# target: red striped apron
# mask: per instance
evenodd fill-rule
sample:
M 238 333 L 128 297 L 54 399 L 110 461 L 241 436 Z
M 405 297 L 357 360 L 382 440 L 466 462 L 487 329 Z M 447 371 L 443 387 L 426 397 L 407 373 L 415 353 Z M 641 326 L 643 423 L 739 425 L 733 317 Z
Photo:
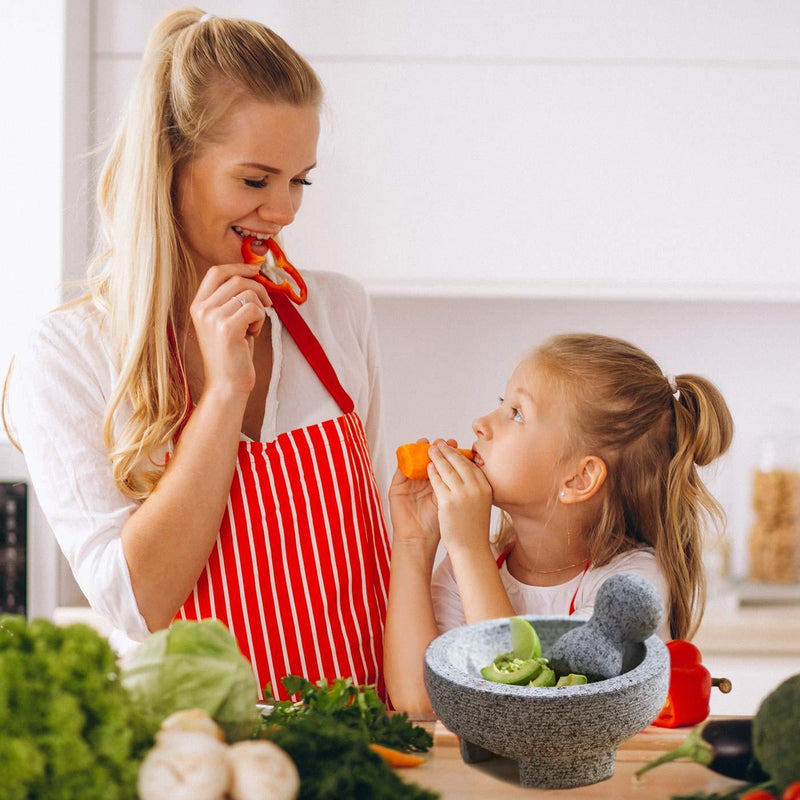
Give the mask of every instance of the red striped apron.
M 251 662 L 262 699 L 262 688 L 269 682 L 276 697 L 287 698 L 280 679 L 292 673 L 314 681 L 323 678 L 352 677 L 356 684 L 375 684 L 383 699 L 382 652 L 390 557 L 388 537 L 363 424 L 319 344 L 296 309 L 282 295 L 274 295 L 273 308 L 311 366 L 342 410 L 344 415 L 282 434 L 270 442 L 241 442 L 227 505 L 216 544 L 197 583 L 175 619 L 219 618 L 235 636 L 242 652 Z

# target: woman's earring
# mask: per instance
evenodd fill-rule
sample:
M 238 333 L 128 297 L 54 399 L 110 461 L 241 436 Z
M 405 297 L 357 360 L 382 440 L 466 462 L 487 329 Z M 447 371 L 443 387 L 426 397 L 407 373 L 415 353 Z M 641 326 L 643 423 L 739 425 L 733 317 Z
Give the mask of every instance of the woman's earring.
M 562 498 L 566 496 L 566 494 L 565 490 L 561 490 L 559 494 L 560 497 Z

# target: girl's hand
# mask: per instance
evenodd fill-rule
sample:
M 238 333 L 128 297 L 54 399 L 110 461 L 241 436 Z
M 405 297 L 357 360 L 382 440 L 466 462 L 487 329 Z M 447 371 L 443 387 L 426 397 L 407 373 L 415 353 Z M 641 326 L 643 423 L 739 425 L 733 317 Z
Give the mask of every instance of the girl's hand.
M 476 548 L 488 547 L 492 496 L 492 489 L 483 472 L 468 459 L 454 449 L 450 444 L 440 440 L 431 449 L 431 463 L 428 468 L 430 483 L 436 498 L 440 531 L 443 544 L 451 556 L 458 550 L 476 552 Z
M 254 337 L 260 334 L 266 319 L 265 308 L 272 304 L 265 288 L 252 278 L 258 271 L 258 265 L 227 264 L 210 267 L 203 279 L 189 309 L 203 360 L 204 376 L 204 390 L 219 386 L 240 393 L 249 394 L 255 386 L 255 370 L 253 364 Z
M 392 479 L 389 491 L 390 511 L 392 521 L 393 541 L 408 540 L 418 540 L 437 546 L 439 539 L 439 527 L 435 496 L 428 480 L 413 480 L 406 478 L 398 469 Z M 419 442 L 427 443 L 428 439 L 420 439 Z

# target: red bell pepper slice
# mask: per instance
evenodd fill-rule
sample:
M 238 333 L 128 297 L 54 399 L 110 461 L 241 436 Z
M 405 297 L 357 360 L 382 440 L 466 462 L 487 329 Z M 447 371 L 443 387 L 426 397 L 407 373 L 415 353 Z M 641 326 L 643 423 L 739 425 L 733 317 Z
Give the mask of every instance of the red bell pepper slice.
M 696 646 L 685 640 L 673 640 L 666 643 L 670 657 L 670 679 L 667 699 L 661 711 L 652 724 L 659 727 L 677 727 L 695 725 L 705 720 L 710 712 L 709 702 L 712 685 L 717 686 L 725 693 L 730 692 L 731 685 L 728 679 L 712 679 L 709 670 L 702 664 L 701 653 Z
M 307 287 L 299 272 L 288 260 L 280 247 L 274 239 L 270 238 L 265 241 L 267 246 L 274 258 L 276 267 L 286 273 L 294 282 L 297 288 L 291 284 L 289 280 L 285 280 L 278 284 L 272 281 L 260 272 L 254 278 L 268 289 L 268 291 L 281 293 L 287 295 L 295 304 L 299 305 L 305 302 L 307 298 Z M 265 261 L 265 257 L 255 254 L 252 250 L 252 244 L 256 237 L 246 237 L 242 243 L 241 252 L 244 263 L 249 264 L 258 264 Z

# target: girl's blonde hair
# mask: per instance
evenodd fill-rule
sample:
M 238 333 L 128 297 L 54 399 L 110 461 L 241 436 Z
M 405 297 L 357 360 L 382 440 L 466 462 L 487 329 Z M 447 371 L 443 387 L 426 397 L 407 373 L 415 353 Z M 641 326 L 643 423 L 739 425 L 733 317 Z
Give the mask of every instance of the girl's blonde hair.
M 174 331 L 185 331 L 189 305 L 197 287 L 196 276 L 178 231 L 173 196 L 174 169 L 215 138 L 228 109 L 241 98 L 270 102 L 320 106 L 322 87 L 312 68 L 285 41 L 262 24 L 245 20 L 213 17 L 194 7 L 173 11 L 152 31 L 129 103 L 114 139 L 99 180 L 98 201 L 106 249 L 89 267 L 89 296 L 108 315 L 113 352 L 120 367 L 120 379 L 107 403 L 102 430 L 117 486 L 128 496 L 142 500 L 152 492 L 164 469 L 149 455 L 170 444 L 184 417 L 188 403 L 188 390 L 176 355 Z
M 701 618 L 705 600 L 705 581 L 702 560 L 703 522 L 714 522 L 721 530 L 725 519 L 724 511 L 702 482 L 696 467 L 708 465 L 728 449 L 733 435 L 733 419 L 719 390 L 705 378 L 690 373 L 667 378 L 652 358 L 630 343 L 616 338 L 591 334 L 568 334 L 550 337 L 533 354 L 534 363 L 551 377 L 565 409 L 571 437 L 567 448 L 570 455 L 591 453 L 605 460 L 608 470 L 600 513 L 587 535 L 592 564 L 601 566 L 620 553 L 633 548 L 651 545 L 669 586 L 669 624 L 673 638 L 692 636 Z

